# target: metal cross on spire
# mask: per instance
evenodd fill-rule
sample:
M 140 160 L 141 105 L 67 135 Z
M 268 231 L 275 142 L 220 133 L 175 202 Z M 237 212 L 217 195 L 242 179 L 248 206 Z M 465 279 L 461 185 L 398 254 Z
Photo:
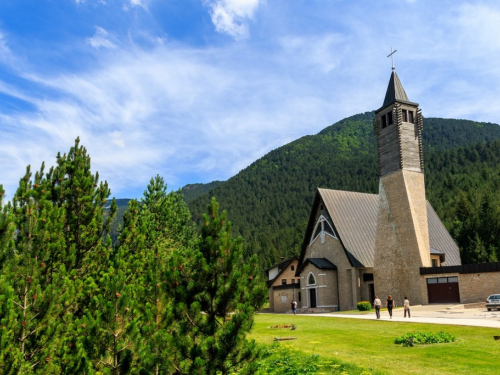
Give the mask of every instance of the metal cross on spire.
M 394 62 L 394 58 L 393 56 L 395 52 L 396 54 L 397 50 L 394 50 L 394 52 L 391 46 L 391 53 L 386 57 L 391 57 L 392 63 L 392 70 L 395 70 Z

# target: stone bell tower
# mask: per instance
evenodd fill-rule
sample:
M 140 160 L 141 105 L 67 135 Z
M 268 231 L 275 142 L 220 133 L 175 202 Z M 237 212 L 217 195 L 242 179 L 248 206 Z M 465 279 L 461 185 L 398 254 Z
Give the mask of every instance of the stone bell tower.
M 423 126 L 423 119 L 418 104 L 409 100 L 393 66 L 389 83 L 382 107 L 375 112 L 374 131 L 377 142 L 379 169 L 380 176 L 377 227 L 374 256 L 374 281 L 376 294 L 384 301 L 391 294 L 399 306 L 402 302 L 406 295 L 412 304 L 421 304 L 427 302 L 427 292 L 423 277 L 419 274 L 419 267 L 431 267 L 424 179 L 424 170 L 421 133 Z

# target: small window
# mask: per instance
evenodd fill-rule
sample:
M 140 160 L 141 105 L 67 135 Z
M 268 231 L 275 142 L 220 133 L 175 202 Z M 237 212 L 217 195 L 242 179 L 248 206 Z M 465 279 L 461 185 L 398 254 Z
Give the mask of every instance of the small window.
M 437 278 L 428 278 L 427 280 L 427 284 L 437 284 Z
M 291 284 L 295 284 L 295 279 L 291 279 Z
M 384 114 L 381 118 L 382 122 L 382 129 L 386 127 L 387 125 L 386 117 Z
M 295 267 L 294 269 L 294 265 L 291 266 L 291 271 L 294 271 Z
M 446 283 L 448 282 L 448 278 L 444 277 L 440 277 L 442 278 L 438 278 L 438 283 Z
M 432 262 L 432 267 L 438 267 L 437 259 L 433 259 L 431 260 Z
M 312 272 L 309 276 L 308 280 L 308 284 L 311 285 L 317 284 L 316 283 L 313 273 L 312 275 Z
M 287 284 L 287 280 L 286 279 L 282 279 L 282 285 L 286 285 Z
M 412 111 L 408 111 L 409 117 L 409 121 L 410 123 L 414 123 L 414 112 Z
M 387 115 L 387 125 L 392 125 L 393 123 L 393 119 L 392 112 L 388 112 Z
M 408 111 L 403 109 L 402 112 L 402 116 L 403 122 L 408 122 Z
M 300 287 L 300 279 L 297 279 L 297 283 Z
M 301 302 L 301 292 L 298 292 L 298 301 Z
M 449 283 L 458 283 L 458 277 L 449 277 L 448 280 Z

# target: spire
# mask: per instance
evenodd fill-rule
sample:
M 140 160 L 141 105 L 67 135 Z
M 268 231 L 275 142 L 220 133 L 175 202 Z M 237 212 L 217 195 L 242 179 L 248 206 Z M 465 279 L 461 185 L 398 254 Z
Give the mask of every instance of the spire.
M 390 79 L 385 98 L 382 107 L 383 108 L 397 101 L 410 102 L 402 85 L 396 73 L 394 68 L 393 68 Z

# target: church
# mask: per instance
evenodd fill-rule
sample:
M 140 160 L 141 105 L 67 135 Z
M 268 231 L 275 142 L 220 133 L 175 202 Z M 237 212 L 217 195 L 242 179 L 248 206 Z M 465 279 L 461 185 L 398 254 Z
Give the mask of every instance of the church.
M 425 196 L 424 167 L 422 144 L 423 117 L 417 103 L 410 101 L 393 66 L 383 105 L 376 111 L 373 124 L 377 145 L 379 169 L 379 195 L 317 188 L 299 258 L 285 260 L 267 270 L 270 310 L 276 312 L 287 312 L 293 299 L 297 301 L 299 310 L 323 312 L 355 309 L 359 301 L 373 301 L 376 294 L 384 301 L 390 294 L 399 306 L 406 295 L 413 305 L 432 303 L 478 303 L 490 294 L 499 292 L 495 289 L 500 283 L 500 262 L 475 265 L 462 265 L 459 249 Z

